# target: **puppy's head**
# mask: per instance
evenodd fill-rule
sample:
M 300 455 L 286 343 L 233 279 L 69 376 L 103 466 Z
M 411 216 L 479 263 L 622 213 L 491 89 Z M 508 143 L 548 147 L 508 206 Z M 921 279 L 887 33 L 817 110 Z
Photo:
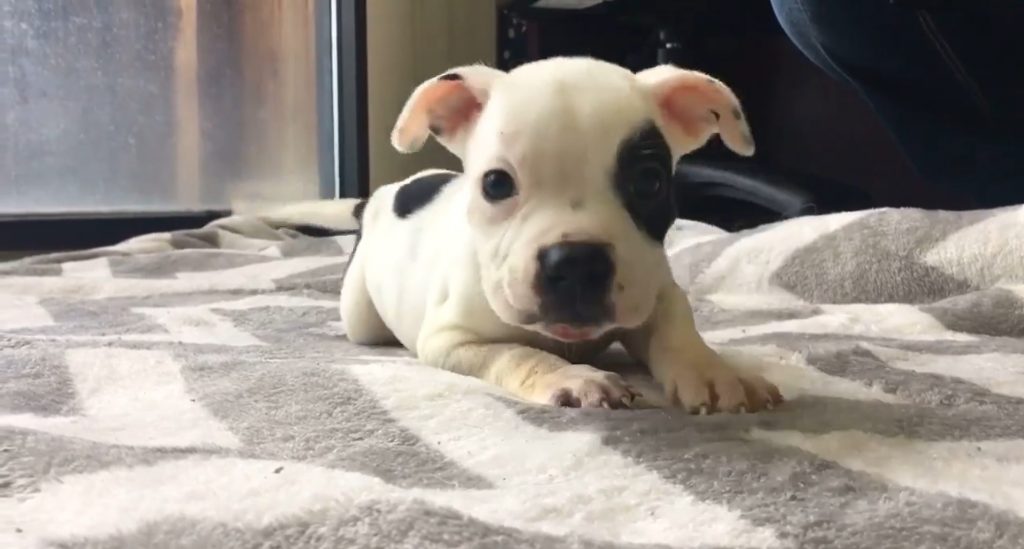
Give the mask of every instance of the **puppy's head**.
M 420 85 L 408 101 L 391 136 L 394 146 L 405 153 L 419 149 L 430 134 L 462 159 L 467 180 L 465 202 L 481 270 L 484 293 L 490 305 L 503 321 L 567 341 L 591 339 L 612 328 L 635 328 L 651 316 L 659 291 L 671 277 L 662 242 L 675 217 L 671 178 L 676 159 L 704 145 L 716 132 L 730 149 L 741 155 L 753 154 L 754 143 L 738 100 L 726 85 L 704 74 L 663 65 L 636 74 L 615 65 L 587 58 L 555 58 L 524 65 L 508 73 L 481 66 L 459 67 Z

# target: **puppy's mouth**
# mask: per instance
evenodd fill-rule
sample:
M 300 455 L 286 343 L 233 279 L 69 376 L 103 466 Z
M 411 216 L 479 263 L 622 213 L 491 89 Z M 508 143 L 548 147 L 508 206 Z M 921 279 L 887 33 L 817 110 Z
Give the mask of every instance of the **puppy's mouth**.
M 556 339 L 566 342 L 582 342 L 595 339 L 602 334 L 605 330 L 600 327 L 593 327 L 585 326 L 581 327 L 564 324 L 550 324 L 544 326 L 543 331 Z
M 540 314 L 519 312 L 519 326 L 560 341 L 571 343 L 583 342 L 597 339 L 616 327 L 611 322 L 604 322 L 593 324 L 570 323 L 545 319 Z
M 546 335 L 565 342 L 579 342 L 596 339 L 615 327 L 614 314 L 610 308 L 603 308 L 584 313 L 580 311 L 571 311 L 571 314 L 567 314 L 563 311 L 549 311 L 540 315 L 541 320 L 538 324 L 541 331 Z

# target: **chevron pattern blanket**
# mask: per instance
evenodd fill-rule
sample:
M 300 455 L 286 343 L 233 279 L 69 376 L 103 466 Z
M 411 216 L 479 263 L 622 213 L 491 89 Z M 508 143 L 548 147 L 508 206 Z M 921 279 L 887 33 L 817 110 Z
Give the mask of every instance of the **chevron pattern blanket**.
M 880 210 L 801 218 L 732 235 L 689 221 L 676 224 L 666 245 L 679 283 L 690 290 L 700 327 L 709 341 L 742 367 L 758 369 L 778 384 L 790 401 L 780 409 L 761 414 L 696 417 L 657 407 L 635 410 L 571 410 L 526 405 L 479 381 L 423 367 L 402 350 L 355 347 L 344 339 L 335 301 L 352 236 L 312 238 L 236 216 L 199 230 L 150 235 L 104 249 L 34 258 L 0 266 L 0 547 L 205 547 L 226 548 L 639 547 L 1024 548 L 1024 208 L 959 213 Z M 611 354 L 607 366 L 630 368 Z

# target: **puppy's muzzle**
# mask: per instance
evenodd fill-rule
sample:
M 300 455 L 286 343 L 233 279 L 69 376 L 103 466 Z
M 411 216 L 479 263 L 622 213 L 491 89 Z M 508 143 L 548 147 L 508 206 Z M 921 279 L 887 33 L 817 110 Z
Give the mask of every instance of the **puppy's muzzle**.
M 545 324 L 563 324 L 571 326 L 597 326 L 608 322 L 613 315 L 610 296 L 611 288 L 615 273 L 615 266 L 608 244 L 581 242 L 562 242 L 539 250 L 537 258 L 538 262 L 536 287 L 540 302 L 540 314 Z

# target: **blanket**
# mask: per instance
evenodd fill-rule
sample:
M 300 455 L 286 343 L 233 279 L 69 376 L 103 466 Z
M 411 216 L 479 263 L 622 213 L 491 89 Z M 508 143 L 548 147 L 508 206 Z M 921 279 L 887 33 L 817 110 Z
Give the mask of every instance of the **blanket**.
M 777 383 L 789 401 L 773 412 L 699 417 L 656 406 L 632 410 L 564 409 L 526 404 L 481 381 L 425 367 L 402 349 L 357 347 L 345 339 L 336 299 L 354 235 L 311 237 L 239 215 L 196 230 L 147 235 L 107 248 L 37 257 L 0 265 L 0 547 L 138 548 L 145 547 L 431 548 L 435 547 L 716 548 L 766 547 L 879 548 L 883 547 L 1024 548 L 1024 207 L 960 213 L 885 209 L 800 218 L 736 233 L 680 220 L 665 243 L 678 282 L 689 291 L 703 336 L 739 367 L 757 370 Z M 612 351 L 606 363 L 643 378 Z

